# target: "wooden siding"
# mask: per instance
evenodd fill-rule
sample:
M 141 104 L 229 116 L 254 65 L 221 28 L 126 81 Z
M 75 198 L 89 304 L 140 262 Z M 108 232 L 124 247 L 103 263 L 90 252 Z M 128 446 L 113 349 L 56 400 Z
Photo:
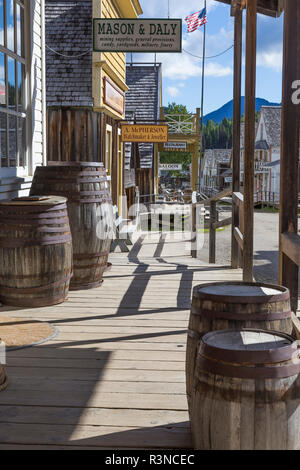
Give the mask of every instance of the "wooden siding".
M 46 124 L 45 99 L 45 67 L 44 44 L 44 0 L 37 0 L 31 3 L 32 37 L 31 77 L 32 115 L 32 169 L 29 168 L 29 174 L 33 174 L 35 166 L 43 164 L 45 161 L 45 128 Z
M 117 204 L 118 198 L 117 176 L 118 168 L 118 123 L 112 118 L 103 113 L 98 113 L 88 109 L 64 108 L 48 108 L 47 113 L 47 157 L 48 161 L 86 161 L 105 162 L 105 148 L 106 126 L 108 123 L 112 128 L 112 164 L 111 171 L 113 204 Z
M 147 196 L 153 194 L 153 173 L 152 168 L 138 168 L 136 171 L 136 185 L 139 189 L 140 196 Z M 143 198 L 141 202 L 150 202 L 150 199 L 143 200 Z
M 103 53 L 103 58 L 108 64 L 119 76 L 121 80 L 125 83 L 126 65 L 125 67 L 126 61 L 126 53 Z M 120 16 L 119 14 L 112 4 L 111 0 L 102 0 L 102 18 L 117 18 Z

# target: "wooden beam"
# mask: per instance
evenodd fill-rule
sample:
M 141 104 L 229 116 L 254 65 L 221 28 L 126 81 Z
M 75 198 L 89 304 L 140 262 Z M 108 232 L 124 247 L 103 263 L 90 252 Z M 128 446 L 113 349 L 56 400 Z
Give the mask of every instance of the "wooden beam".
M 232 194 L 232 190 L 228 188 L 225 189 L 217 194 L 211 198 L 207 200 L 203 201 L 206 203 L 210 201 L 218 201 L 225 197 L 227 197 L 231 195 Z
M 242 251 L 243 249 L 244 241 L 243 236 L 241 232 L 238 227 L 235 227 L 234 234 L 235 237 L 241 249 Z
M 264 15 L 275 17 L 279 17 L 283 10 L 283 4 L 284 0 L 257 0 L 257 12 Z M 216 1 L 230 5 L 231 5 L 232 16 L 234 16 L 237 8 L 237 3 L 240 2 L 241 4 L 241 8 L 246 8 L 246 0 L 216 0 Z
M 226 226 L 231 225 L 232 221 L 232 217 L 227 217 L 229 218 L 224 219 L 221 221 L 213 223 L 213 227 L 214 229 L 221 228 Z
M 299 267 L 300 265 L 300 235 L 299 235 L 295 233 L 284 233 L 282 234 L 281 235 L 281 248 L 283 253 Z
M 238 192 L 233 192 L 232 197 L 236 204 L 240 206 L 243 205 L 244 201 L 244 198 L 242 193 Z
M 241 75 L 242 53 L 242 27 L 243 25 L 242 12 L 240 8 L 238 8 L 235 13 L 234 40 L 234 89 L 233 93 L 234 97 L 233 112 L 233 138 L 232 161 L 232 192 L 240 192 L 240 135 L 241 113 Z M 238 268 L 240 264 L 239 259 L 241 255 L 238 244 L 234 235 L 234 228 L 239 226 L 239 210 L 234 199 L 233 198 L 232 211 L 232 219 L 231 258 L 231 264 L 232 268 Z M 235 1 L 236 7 L 239 3 L 239 1 Z
M 193 137 L 195 138 L 194 145 L 194 149 L 192 159 L 192 187 L 193 191 L 196 191 L 200 188 L 198 188 L 199 166 L 199 156 L 200 158 L 199 149 L 200 127 L 200 108 L 197 108 L 196 113 L 196 128 L 197 132 L 195 136 Z
M 293 332 L 293 336 L 298 340 L 300 340 L 300 322 L 296 315 L 292 311 L 292 316 Z
M 243 235 L 244 239 L 243 248 L 243 280 L 248 282 L 253 280 L 253 241 L 254 219 L 254 164 L 255 142 L 255 114 L 256 82 L 256 48 L 257 14 L 257 0 L 247 1 L 246 41 L 246 61 L 245 72 L 246 76 L 245 91 L 245 121 L 244 164 L 244 231 Z
M 300 79 L 300 62 L 298 59 L 300 55 L 300 2 L 296 2 L 292 0 L 285 0 L 284 40 L 283 53 L 283 81 L 282 104 L 281 146 L 280 183 L 280 222 L 279 253 L 279 282 L 289 288 L 291 296 L 291 302 L 292 310 L 296 311 L 298 302 L 298 266 L 296 262 L 299 256 L 295 251 L 292 259 L 284 252 L 283 248 L 289 252 L 290 256 L 297 243 L 291 243 L 293 233 L 295 242 L 298 230 L 298 178 L 299 156 L 299 146 L 300 104 L 295 98 L 295 94 L 294 83 Z M 285 233 L 289 231 L 288 238 Z
M 209 245 L 209 263 L 215 263 L 216 261 L 216 229 L 214 226 L 217 221 L 217 214 L 216 205 L 217 205 L 216 201 L 211 201 L 210 206 L 210 224 Z

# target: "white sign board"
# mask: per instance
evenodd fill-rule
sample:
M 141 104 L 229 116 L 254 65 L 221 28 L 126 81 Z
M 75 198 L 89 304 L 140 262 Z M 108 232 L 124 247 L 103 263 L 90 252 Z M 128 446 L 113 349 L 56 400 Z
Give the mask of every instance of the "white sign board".
M 186 149 L 187 147 L 187 142 L 167 142 L 169 143 L 164 143 L 164 148 L 167 149 Z
M 93 51 L 99 52 L 182 52 L 182 19 L 111 19 L 99 18 L 93 20 Z
M 160 170 L 182 170 L 182 164 L 173 164 L 167 163 L 169 164 L 160 164 L 159 167 Z
M 224 180 L 225 183 L 232 183 L 232 177 L 225 177 Z

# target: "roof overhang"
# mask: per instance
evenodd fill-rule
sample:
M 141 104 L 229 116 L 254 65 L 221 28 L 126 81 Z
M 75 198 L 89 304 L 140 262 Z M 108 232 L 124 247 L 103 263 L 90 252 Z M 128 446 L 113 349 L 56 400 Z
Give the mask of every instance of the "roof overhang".
M 283 10 L 284 0 L 257 0 L 257 9 L 258 13 L 269 16 L 275 17 L 279 17 Z M 215 0 L 225 4 L 231 5 L 231 15 L 234 16 L 237 9 L 239 8 L 244 9 L 246 6 L 246 0 Z
M 136 18 L 143 13 L 139 0 L 114 0 L 117 5 L 123 18 Z

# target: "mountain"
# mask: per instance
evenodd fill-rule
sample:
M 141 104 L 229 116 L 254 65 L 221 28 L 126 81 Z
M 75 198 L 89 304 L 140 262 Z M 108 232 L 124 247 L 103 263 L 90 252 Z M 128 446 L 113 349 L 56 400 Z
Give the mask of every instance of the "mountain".
M 208 120 L 212 120 L 216 123 L 221 123 L 224 118 L 229 118 L 230 120 L 233 116 L 233 99 L 220 108 L 204 116 L 203 120 L 205 125 Z M 272 103 L 264 99 L 260 98 L 256 98 L 256 111 L 260 111 L 262 106 L 282 106 L 278 103 Z M 241 97 L 241 117 L 245 112 L 245 97 Z

